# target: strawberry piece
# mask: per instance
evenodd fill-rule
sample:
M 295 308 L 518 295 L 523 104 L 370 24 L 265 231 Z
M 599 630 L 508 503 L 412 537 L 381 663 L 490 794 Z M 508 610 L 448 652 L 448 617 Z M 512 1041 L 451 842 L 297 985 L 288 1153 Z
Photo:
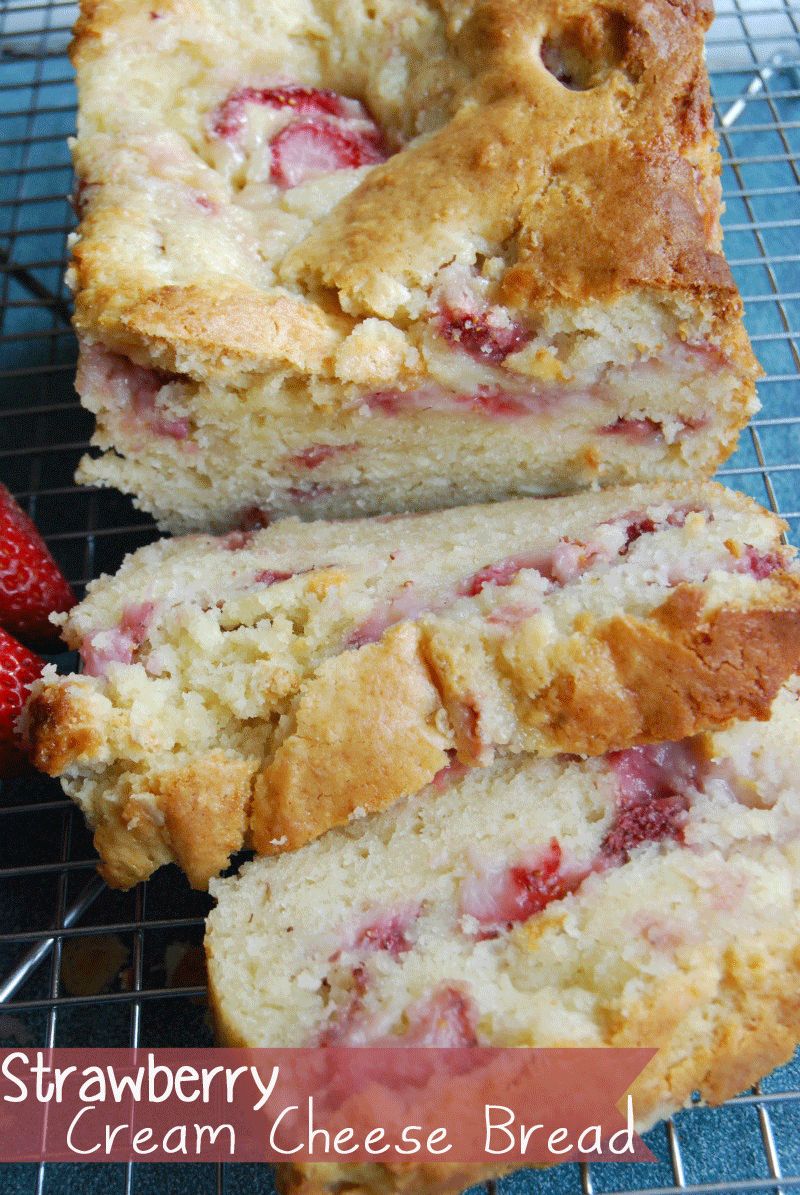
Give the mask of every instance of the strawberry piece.
M 465 396 L 461 401 L 470 407 L 475 413 L 492 418 L 523 417 L 542 409 L 542 404 L 535 393 L 529 396 L 511 394 L 499 388 L 481 385 L 474 394 Z
M 532 333 L 520 324 L 513 323 L 503 326 L 493 322 L 488 312 L 475 312 L 455 311 L 445 308 L 442 314 L 441 330 L 445 339 L 458 346 L 475 360 L 496 364 L 502 363 L 507 356 L 525 346 L 532 339 Z
M 562 586 L 577 579 L 594 561 L 598 554 L 594 548 L 579 541 L 562 538 L 551 552 L 528 552 L 486 565 L 459 585 L 458 592 L 461 596 L 475 596 L 490 584 L 499 587 L 507 586 L 524 570 L 534 570 L 553 585 Z
M 639 518 L 632 519 L 629 523 L 626 529 L 626 543 L 620 551 L 620 554 L 624 555 L 633 543 L 643 535 L 653 533 L 656 528 L 654 521 L 648 516 L 645 515 Z
M 557 839 L 552 838 L 548 847 L 533 861 L 514 865 L 495 873 L 480 874 L 468 878 L 461 889 L 461 911 L 475 919 L 481 927 L 477 934 L 477 941 L 490 940 L 499 936 L 502 930 L 510 930 L 515 923 L 525 922 L 542 911 L 552 902 L 561 900 L 577 888 L 585 877 L 584 873 L 562 871 L 562 849 Z
M 471 769 L 467 765 L 458 760 L 456 750 L 451 750 L 447 752 L 449 762 L 436 773 L 431 783 L 438 793 L 444 793 L 452 785 L 464 778 Z
M 690 804 L 689 791 L 700 786 L 707 766 L 691 741 L 635 747 L 611 753 L 606 757 L 615 773 L 618 786 L 617 806 L 613 822 L 601 845 L 601 856 L 615 866 L 629 861 L 631 851 L 643 843 L 667 840 L 683 842 L 685 816 Z
M 600 434 L 615 436 L 622 436 L 634 444 L 649 444 L 663 441 L 663 426 L 648 418 L 636 419 L 620 417 L 613 423 L 600 428 Z
M 230 138 L 235 136 L 241 131 L 245 117 L 245 107 L 248 103 L 278 109 L 289 107 L 301 115 L 319 115 L 346 118 L 355 116 L 363 118 L 366 114 L 358 101 L 348 100 L 329 90 L 302 87 L 298 85 L 288 84 L 271 88 L 258 88 L 246 86 L 233 91 L 216 109 L 212 123 L 212 131 L 217 136 Z
M 525 553 L 486 565 L 459 585 L 458 591 L 460 595 L 472 597 L 477 595 L 488 585 L 503 587 L 509 585 L 521 571 L 528 569 L 537 571 L 549 579 L 551 564 L 551 556 L 539 553 Z
M 269 569 L 265 569 L 257 573 L 253 579 L 254 583 L 268 587 L 272 585 L 289 579 L 296 574 L 288 572 Z
M 763 551 L 751 545 L 747 545 L 742 555 L 737 561 L 733 571 L 751 574 L 756 580 L 764 580 L 776 571 L 786 567 L 785 559 L 778 551 Z
M 405 391 L 390 389 L 379 391 L 367 396 L 365 401 L 369 408 L 387 416 L 400 416 L 417 411 L 437 411 L 445 413 L 462 413 L 466 411 L 479 416 L 492 419 L 519 418 L 539 413 L 548 409 L 550 401 L 547 391 L 535 388 L 525 393 L 513 394 L 495 386 L 480 385 L 475 392 L 457 393 L 435 385 L 428 384 L 415 390 Z
M 59 631 L 47 621 L 49 613 L 66 611 L 75 604 L 75 596 L 54 560 L 34 524 L 19 506 L 5 487 L 0 486 L 0 625 L 27 645 L 38 650 L 60 650 Z
M 385 155 L 380 149 L 377 137 L 371 137 L 361 132 L 338 127 L 328 121 L 310 120 L 291 123 L 275 136 L 271 143 L 273 157 L 271 173 L 271 180 L 284 189 L 293 187 L 315 175 L 329 173 L 336 170 L 377 164 L 385 160 Z
M 601 854 L 616 865 L 629 861 L 631 851 L 645 842 L 658 842 L 667 839 L 682 842 L 684 814 L 688 808 L 688 799 L 684 796 L 678 794 L 619 808 L 613 824 L 601 845 Z
M 16 728 L 16 724 L 28 696 L 27 687 L 40 676 L 45 662 L 21 645 L 18 641 L 4 631 L 0 629 L 0 779 L 19 775 L 28 765 L 28 760 Z
M 397 913 L 393 914 L 385 914 L 361 930 L 355 942 L 355 948 L 367 951 L 386 951 L 394 959 L 411 948 L 405 932 L 409 926 L 410 917 L 406 914 Z
M 348 444 L 331 445 L 321 444 L 314 444 L 299 452 L 286 458 L 288 464 L 309 469 L 315 469 L 327 461 L 356 450 L 361 446 L 358 442 Z
M 571 890 L 560 873 L 562 854 L 558 839 L 552 838 L 548 850 L 535 866 L 514 866 L 510 870 L 511 889 L 513 896 L 508 914 L 508 922 L 525 921 L 542 910 L 552 901 L 561 899 Z
M 334 493 L 334 487 L 323 485 L 315 482 L 306 487 L 300 486 L 289 486 L 286 492 L 288 496 L 292 501 L 302 505 Z
M 628 518 L 628 523 L 626 529 L 626 543 L 620 550 L 620 555 L 625 555 L 631 545 L 643 535 L 653 533 L 656 529 L 656 525 L 652 518 L 645 514 L 630 514 Z M 662 528 L 667 527 L 679 528 L 684 526 L 689 510 L 675 509 L 658 525 Z
M 241 512 L 238 521 L 238 530 L 244 533 L 254 534 L 258 530 L 262 529 L 270 525 L 271 517 L 269 513 L 263 510 L 256 505 L 252 505 Z

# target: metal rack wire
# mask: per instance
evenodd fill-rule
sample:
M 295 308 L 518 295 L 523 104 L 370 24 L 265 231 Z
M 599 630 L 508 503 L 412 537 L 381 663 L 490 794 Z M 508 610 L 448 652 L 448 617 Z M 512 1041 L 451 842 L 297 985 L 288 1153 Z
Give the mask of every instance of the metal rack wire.
M 78 592 L 97 573 L 115 570 L 125 552 L 155 537 L 154 527 L 120 494 L 77 489 L 71 477 L 91 431 L 91 419 L 78 405 L 71 385 L 76 354 L 63 280 L 72 210 L 67 199 L 71 176 L 66 139 L 74 128 L 75 100 L 66 48 L 76 8 L 65 0 L 8 0 L 0 10 L 0 477 L 32 514 Z M 191 891 L 174 869 L 165 869 L 130 893 L 109 892 L 94 875 L 94 851 L 81 819 L 53 781 L 31 777 L 5 784 L 0 793 L 0 1045 L 211 1045 L 198 957 L 208 898 Z M 747 325 L 766 374 L 760 387 L 763 409 L 720 476 L 784 515 L 795 543 L 800 537 L 800 213 L 800 7 L 783 0 L 723 0 L 707 46 L 722 148 L 727 254 L 745 300 Z M 524 1173 L 498 1183 L 502 1195 L 586 1195 L 613 1190 L 657 1195 L 783 1192 L 800 1185 L 800 1058 L 720 1110 L 691 1109 L 647 1135 L 657 1166 L 566 1166 L 539 1174 Z M 0 1165 L 1 1195 L 102 1191 L 106 1195 L 168 1191 L 251 1195 L 272 1190 L 269 1168 L 248 1166 L 61 1165 Z

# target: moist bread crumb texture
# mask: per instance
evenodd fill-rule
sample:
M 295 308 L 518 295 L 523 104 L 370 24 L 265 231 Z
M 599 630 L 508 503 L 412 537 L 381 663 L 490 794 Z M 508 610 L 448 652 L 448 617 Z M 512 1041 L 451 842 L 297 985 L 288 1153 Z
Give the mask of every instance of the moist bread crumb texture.
M 223 1041 L 250 1046 L 339 1044 L 657 1046 L 660 1050 L 631 1090 L 641 1128 L 689 1103 L 695 1089 L 712 1104 L 723 1101 L 790 1057 L 799 1035 L 800 806 L 796 778 L 800 757 L 797 681 L 777 696 L 769 723 L 740 723 L 720 733 L 583 760 L 507 758 L 342 830 L 336 830 L 292 855 L 245 864 L 239 876 L 211 884 L 218 903 L 209 918 L 206 943 L 212 999 Z M 314 1188 L 345 1180 L 364 1191 L 401 1189 L 404 1178 L 388 1169 L 303 1167 L 298 1172 Z M 432 1177 L 418 1176 L 421 1190 L 456 1190 L 481 1174 Z
M 729 453 L 754 404 L 756 366 L 741 321 L 741 303 L 720 249 L 718 160 L 701 45 L 711 8 L 666 0 L 426 2 L 419 0 L 217 4 L 209 0 L 85 0 L 73 50 L 79 81 L 80 121 L 74 149 L 81 217 L 70 271 L 81 350 L 77 389 L 97 418 L 98 459 L 83 459 L 80 479 L 129 491 L 168 530 L 223 530 L 289 513 L 307 518 L 438 507 L 523 493 L 569 492 L 596 483 L 705 476 Z
M 293 849 L 326 831 L 465 770 L 489 766 L 498 755 L 573 753 L 597 756 L 613 749 L 683 737 L 749 718 L 763 719 L 800 656 L 800 579 L 790 551 L 778 542 L 782 524 L 741 495 L 709 483 L 626 487 L 560 499 L 530 499 L 419 515 L 334 523 L 288 520 L 258 531 L 160 541 L 129 556 L 116 577 L 94 581 L 84 602 L 60 619 L 65 639 L 83 658 L 84 674 L 59 677 L 52 668 L 33 689 L 25 725 L 38 767 L 57 776 L 87 814 L 109 883 L 127 887 L 175 858 L 196 886 L 205 886 L 242 844 L 267 854 Z

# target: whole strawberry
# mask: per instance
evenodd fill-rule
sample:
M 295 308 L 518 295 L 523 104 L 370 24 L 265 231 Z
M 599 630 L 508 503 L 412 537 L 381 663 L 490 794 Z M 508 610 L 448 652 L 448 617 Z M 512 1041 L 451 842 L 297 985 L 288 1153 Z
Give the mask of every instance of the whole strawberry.
M 28 686 L 41 675 L 45 662 L 24 647 L 15 638 L 0 629 L 0 779 L 17 775 L 29 766 L 27 757 L 21 745 L 20 737 L 16 729 L 17 720 L 28 697 Z
M 75 602 L 75 597 L 32 521 L 18 505 L 6 488 L 0 485 L 0 625 L 30 647 L 43 651 L 60 649 L 59 630 L 47 621 L 49 613 L 67 611 Z

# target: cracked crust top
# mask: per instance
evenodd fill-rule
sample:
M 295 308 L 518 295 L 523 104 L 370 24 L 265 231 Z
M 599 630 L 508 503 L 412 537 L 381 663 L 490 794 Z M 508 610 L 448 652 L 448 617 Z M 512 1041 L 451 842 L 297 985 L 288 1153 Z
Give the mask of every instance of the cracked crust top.
M 701 40 L 712 15 L 708 5 L 659 0 L 445 0 L 380 0 L 376 3 L 301 0 L 288 7 L 243 0 L 224 7 L 209 0 L 85 0 L 73 47 L 82 103 L 75 153 L 82 221 L 72 253 L 78 331 L 146 364 L 202 378 L 277 368 L 359 382 L 375 353 L 363 322 L 377 319 L 394 356 L 393 377 L 418 368 L 415 325 L 442 270 L 454 265 L 485 272 L 491 302 L 509 307 L 535 331 L 538 312 L 553 304 L 576 307 L 638 291 L 692 322 L 748 376 L 755 367 L 740 321 L 741 303 L 720 250 L 718 164 Z M 236 149 L 221 151 L 211 117 L 239 87 L 288 78 L 360 99 L 384 133 L 391 153 L 385 163 L 334 172 L 323 185 L 305 183 L 265 209 L 245 196 Z

